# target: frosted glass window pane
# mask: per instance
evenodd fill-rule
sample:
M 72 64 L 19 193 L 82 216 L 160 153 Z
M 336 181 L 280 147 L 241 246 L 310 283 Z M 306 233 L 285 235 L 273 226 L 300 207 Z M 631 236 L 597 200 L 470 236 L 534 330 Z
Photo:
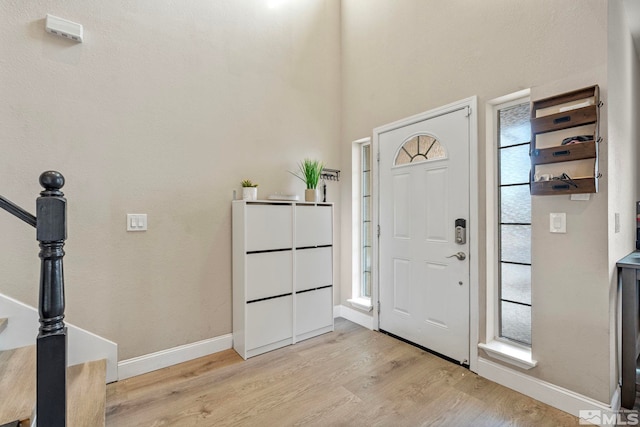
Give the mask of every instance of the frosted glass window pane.
M 500 208 L 501 214 L 501 223 L 531 223 L 531 201 L 529 184 L 506 187 L 501 188 Z
M 427 150 L 425 153 L 425 155 L 428 160 L 444 158 L 446 155 L 445 151 L 440 142 L 433 139 L 434 138 L 429 138 L 428 141 Z
M 501 336 L 531 345 L 531 307 L 507 302 L 501 302 Z
M 363 241 L 363 246 L 371 246 L 371 221 L 367 221 L 363 223 L 363 237 L 362 235 Z
M 501 263 L 501 277 L 502 281 L 501 298 L 508 300 L 527 304 L 531 304 L 531 266 L 514 264 Z
M 368 270 L 363 273 L 363 275 L 362 296 L 365 297 L 371 297 L 371 274 Z
M 371 171 L 368 171 L 363 173 L 363 196 L 368 196 L 371 194 L 370 191 L 371 175 Z
M 529 102 L 499 110 L 500 145 L 501 147 L 529 142 L 531 137 L 530 120 L 530 109 Z
M 501 225 L 501 261 L 505 261 L 531 264 L 531 225 Z
M 427 135 L 418 135 L 420 136 L 415 136 L 403 143 L 394 160 L 394 164 L 395 166 L 407 164 L 418 163 L 431 160 L 446 158 L 446 152 L 441 143 L 431 136 Z
M 505 148 L 500 150 L 500 184 L 502 185 L 524 183 L 529 183 L 529 172 L 531 168 L 529 153 L 529 144 L 520 146 Z
M 369 247 L 364 247 L 363 250 L 363 271 L 371 271 L 371 248 Z
M 397 165 L 409 164 L 411 161 L 411 156 L 403 150 L 401 149 L 398 153 L 394 162 L 394 165 L 399 166 Z
M 363 211 L 362 215 L 364 221 L 370 221 L 371 219 L 371 213 L 370 204 L 371 198 L 370 196 L 368 197 L 364 197 L 363 200 Z
M 371 157 L 370 154 L 370 145 L 364 145 L 362 149 L 362 165 L 363 171 L 367 171 L 371 169 L 370 162 Z
M 417 155 L 419 151 L 418 142 L 418 137 L 414 137 L 409 140 L 403 144 L 403 147 L 409 155 L 413 157 L 413 156 Z

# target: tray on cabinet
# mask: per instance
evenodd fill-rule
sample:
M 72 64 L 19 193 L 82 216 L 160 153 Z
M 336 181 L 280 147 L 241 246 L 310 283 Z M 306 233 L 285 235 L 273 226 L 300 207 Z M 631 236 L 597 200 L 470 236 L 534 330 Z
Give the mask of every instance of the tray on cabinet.
M 570 161 L 584 159 L 594 158 L 597 156 L 596 145 L 596 141 L 588 141 L 579 143 L 548 148 L 538 149 L 533 149 L 531 155 L 532 165 Z
M 595 123 L 597 120 L 597 105 L 592 105 L 574 110 L 563 112 L 537 118 L 531 119 L 531 129 L 534 134 L 556 131 L 587 124 Z
M 571 185 L 570 183 L 560 180 L 540 181 L 531 183 L 531 194 L 540 195 L 558 195 L 580 193 L 596 193 L 598 183 L 596 177 L 590 177 L 586 178 L 571 179 L 570 181 L 576 185 Z

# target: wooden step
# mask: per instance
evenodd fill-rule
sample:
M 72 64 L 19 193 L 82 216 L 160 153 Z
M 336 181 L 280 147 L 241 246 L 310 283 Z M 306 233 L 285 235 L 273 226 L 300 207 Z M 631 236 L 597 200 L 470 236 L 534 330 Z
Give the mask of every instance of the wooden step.
M 0 318 L 0 332 L 2 332 L 7 327 L 8 323 L 8 319 L 6 318 Z
M 102 359 L 73 366 L 68 368 L 67 373 L 67 427 L 84 427 L 88 426 L 97 427 L 105 427 L 106 379 L 106 360 Z
M 0 425 L 16 421 L 25 421 L 28 426 L 28 421 L 31 417 L 35 405 L 36 389 L 36 355 L 35 346 L 28 346 L 20 348 L 0 352 Z
M 36 395 L 36 354 L 35 345 L 21 348 L 0 352 L 0 425 L 18 420 L 24 422 L 20 425 L 28 425 L 35 405 Z M 72 366 L 67 369 L 67 427 L 105 427 L 106 375 L 106 360 L 100 360 Z

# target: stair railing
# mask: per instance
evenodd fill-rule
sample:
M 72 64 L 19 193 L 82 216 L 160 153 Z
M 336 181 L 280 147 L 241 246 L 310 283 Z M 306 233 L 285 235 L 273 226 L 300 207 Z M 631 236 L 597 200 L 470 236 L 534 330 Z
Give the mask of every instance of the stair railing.
M 40 244 L 41 271 L 39 293 L 39 317 L 40 324 L 36 347 L 37 359 L 36 376 L 36 421 L 40 426 L 55 427 L 66 427 L 66 377 L 67 355 L 67 329 L 64 322 L 64 312 L 65 306 L 63 269 L 64 245 L 66 238 L 66 200 L 61 190 L 65 182 L 64 177 L 59 172 L 47 171 L 40 175 L 39 182 L 44 189 L 36 201 L 36 217 L 0 195 L 0 207 L 30 225 L 36 228 L 36 238 Z

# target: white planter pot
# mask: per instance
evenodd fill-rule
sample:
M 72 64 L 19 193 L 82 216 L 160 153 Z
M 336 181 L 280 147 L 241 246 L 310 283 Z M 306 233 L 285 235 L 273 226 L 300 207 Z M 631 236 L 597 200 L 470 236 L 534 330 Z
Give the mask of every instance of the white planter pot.
M 246 200 L 253 201 L 257 200 L 257 187 L 243 187 L 243 200 Z
M 316 189 L 305 189 L 305 201 L 307 202 L 311 202 L 316 203 L 321 201 L 321 199 L 320 190 Z

